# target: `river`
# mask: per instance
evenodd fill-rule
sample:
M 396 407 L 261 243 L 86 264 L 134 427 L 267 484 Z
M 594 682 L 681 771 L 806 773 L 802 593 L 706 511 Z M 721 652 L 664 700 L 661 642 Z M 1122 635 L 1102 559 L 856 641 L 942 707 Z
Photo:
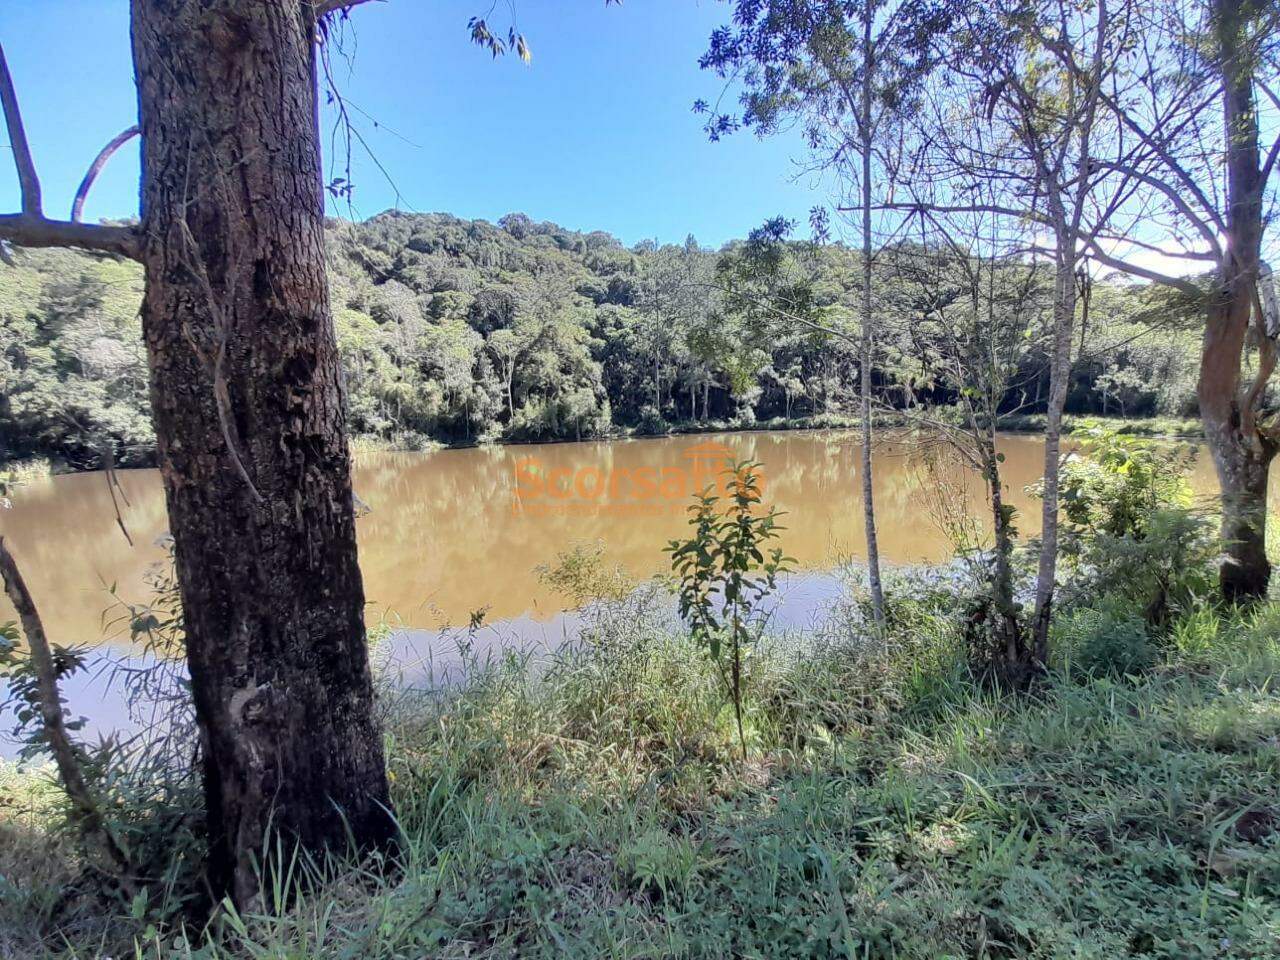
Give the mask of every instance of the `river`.
M 458 628 L 482 622 L 466 641 L 478 653 L 508 646 L 552 648 L 574 633 L 577 623 L 571 600 L 543 584 L 537 568 L 578 544 L 603 545 L 603 561 L 638 580 L 669 569 L 663 546 L 686 532 L 689 498 L 731 460 L 759 462 L 765 501 L 784 513 L 781 547 L 796 560 L 796 572 L 783 579 L 769 613 L 774 629 L 815 625 L 844 587 L 829 571 L 865 556 L 856 434 L 846 431 L 765 432 L 444 450 L 427 453 L 370 453 L 359 456 L 353 483 L 362 508 L 357 527 L 370 624 L 386 620 L 397 627 L 377 651 L 385 669 L 402 685 L 433 685 L 458 666 Z M 0 528 L 39 605 L 51 642 L 96 647 L 89 668 L 64 679 L 62 692 L 73 714 L 87 718 L 82 737 L 129 730 L 151 722 L 148 704 L 135 702 L 110 665 L 141 666 L 149 662 L 131 648 L 118 601 L 144 604 L 150 599 L 149 574 L 167 567 L 166 514 L 160 476 L 156 470 L 119 470 L 115 505 L 104 473 L 56 476 L 17 488 L 11 508 L 0 510 Z M 874 493 L 882 558 L 893 565 L 942 561 L 954 552 L 942 521 L 970 517 L 979 531 L 989 529 L 981 480 L 949 447 L 924 448 L 898 433 L 878 442 Z M 1039 531 L 1039 501 L 1026 489 L 1042 475 L 1043 441 L 1039 436 L 1010 434 L 1000 438 L 1007 503 L 1018 509 L 1017 528 L 1026 537 Z M 1206 496 L 1218 488 L 1206 453 L 1199 450 L 1191 469 L 1192 488 Z M 18 745 L 0 734 L 0 757 L 13 757 Z M 0 596 L 0 622 L 13 618 L 12 607 Z M 12 727 L 12 713 L 0 710 L 0 728 Z
M 786 514 L 781 544 L 801 570 L 821 571 L 864 556 L 863 524 L 857 476 L 857 436 L 847 431 L 774 431 L 613 441 L 453 449 L 424 453 L 370 453 L 358 458 L 354 488 L 368 510 L 357 522 L 360 555 L 371 621 L 387 617 L 406 626 L 430 631 L 466 623 L 481 611 L 486 622 L 547 623 L 571 602 L 542 584 L 536 569 L 579 542 L 603 542 L 606 560 L 639 579 L 668 568 L 662 547 L 684 532 L 690 491 L 706 481 L 726 458 L 758 460 L 768 501 Z M 75 474 L 34 481 L 15 492 L 12 509 L 0 510 L 0 529 L 22 568 L 54 643 L 112 643 L 103 615 L 113 602 L 110 590 L 131 603 L 148 599 L 147 569 L 165 561 L 166 516 L 160 477 L 156 470 L 119 470 L 119 513 L 134 545 L 121 533 L 104 473 Z M 941 561 L 953 551 L 936 514 L 944 498 L 985 525 L 982 484 L 947 448 L 937 450 L 942 470 L 928 471 L 920 447 L 898 436 L 878 445 L 874 492 L 883 560 L 896 564 Z M 1000 441 L 1008 501 L 1017 509 L 1020 533 L 1033 536 L 1039 529 L 1039 504 L 1025 488 L 1041 476 L 1043 441 L 1036 435 L 1005 435 Z M 1193 487 L 1203 494 L 1217 490 L 1207 456 L 1201 455 L 1192 470 Z M 12 619 L 12 609 L 0 597 L 0 620 Z

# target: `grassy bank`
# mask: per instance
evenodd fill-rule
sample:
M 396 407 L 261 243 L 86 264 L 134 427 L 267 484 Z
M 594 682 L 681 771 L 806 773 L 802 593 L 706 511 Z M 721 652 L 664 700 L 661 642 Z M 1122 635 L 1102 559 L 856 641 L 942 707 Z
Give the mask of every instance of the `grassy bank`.
M 307 870 L 295 863 L 253 917 L 221 911 L 207 931 L 155 928 L 147 909 L 105 897 L 51 827 L 60 822 L 57 796 L 27 775 L 0 774 L 0 956 L 113 955 L 309 957 L 1168 957 L 1259 957 L 1280 955 L 1280 704 L 1273 687 L 1280 661 L 1280 606 L 1225 618 L 1205 610 L 1179 623 L 1137 677 L 1090 675 L 1088 610 L 1063 618 L 1062 661 L 1042 691 L 1029 698 L 1006 698 L 971 682 L 958 648 L 956 619 L 944 604 L 907 593 L 893 605 L 893 640 L 886 651 L 843 640 L 858 626 L 851 607 L 818 633 L 775 640 L 750 664 L 747 763 L 741 762 L 719 679 L 687 637 L 670 631 L 645 594 L 597 609 L 583 642 L 536 666 L 519 655 L 473 665 L 470 681 L 445 693 L 387 694 L 388 745 L 404 850 L 396 867 L 344 866 L 291 901 L 287 891 Z

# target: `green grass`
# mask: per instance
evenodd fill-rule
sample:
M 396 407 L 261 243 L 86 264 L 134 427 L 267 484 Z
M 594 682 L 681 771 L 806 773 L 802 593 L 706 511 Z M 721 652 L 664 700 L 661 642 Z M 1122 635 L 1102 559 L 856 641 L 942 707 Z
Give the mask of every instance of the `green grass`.
M 539 664 L 515 655 L 476 665 L 471 682 L 444 694 L 388 698 L 389 758 L 404 848 L 397 869 L 347 865 L 289 895 L 302 867 L 269 884 L 265 907 L 252 917 L 222 912 L 207 931 L 157 931 L 94 898 L 56 841 L 38 858 L 41 805 L 27 798 L 21 838 L 1 860 L 0 955 L 34 954 L 39 946 L 77 956 L 139 955 L 256 957 L 744 957 L 965 958 L 1270 957 L 1280 955 L 1280 702 L 1272 688 L 1280 662 L 1280 606 L 1224 618 L 1205 610 L 1176 625 L 1154 668 L 1138 677 L 1069 682 L 1064 668 L 1033 698 L 1006 697 L 971 683 L 962 666 L 945 611 L 902 609 L 887 653 L 811 637 L 772 644 L 751 666 L 747 764 L 736 759 L 736 736 L 719 681 L 688 641 L 644 614 L 642 598 L 601 609 L 587 643 Z M 12 797 L 33 788 L 0 775 L 0 817 L 11 832 Z

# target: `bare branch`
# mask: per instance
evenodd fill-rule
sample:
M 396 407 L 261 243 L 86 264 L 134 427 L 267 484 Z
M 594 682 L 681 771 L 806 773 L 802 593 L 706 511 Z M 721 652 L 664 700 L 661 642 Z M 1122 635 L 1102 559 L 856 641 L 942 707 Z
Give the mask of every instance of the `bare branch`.
M 21 192 L 21 208 L 23 213 L 30 216 L 40 217 L 42 213 L 41 188 L 29 147 L 14 87 L 4 54 L 2 45 L 0 45 L 0 104 L 3 108 L 8 134 L 14 156 Z
M 106 823 L 83 776 L 81 758 L 66 729 L 53 654 L 35 603 L 13 557 L 0 536 L 0 580 L 19 617 L 28 645 L 36 682 L 44 736 L 52 754 L 66 793 L 86 832 L 100 834 L 127 890 L 132 890 L 128 855 Z
M 1277 137 L 1270 148 L 1263 164 L 1260 176 L 1260 182 L 1264 187 L 1277 163 L 1280 158 L 1280 137 Z
M 922 202 L 896 202 L 876 204 L 871 209 L 906 211 L 921 213 L 928 212 L 938 214 L 977 213 L 990 213 L 1033 222 L 1047 226 L 1051 225 L 1048 218 L 1030 209 L 1020 209 L 993 204 L 980 203 L 974 204 L 938 204 Z M 841 206 L 836 208 L 839 212 L 852 212 L 862 208 L 856 206 Z
M 135 136 L 139 135 L 141 129 L 135 125 L 123 131 L 106 144 L 92 162 L 77 189 L 71 210 L 70 218 L 72 222 L 80 222 L 85 201 L 90 190 L 99 173 L 116 150 Z
M 23 247 L 74 247 L 111 253 L 137 260 L 141 257 L 141 238 L 137 228 L 88 224 L 48 219 L 44 217 L 25 214 L 0 214 L 0 239 Z
M 27 140 L 14 88 L 3 50 L 0 45 L 0 100 L 14 156 L 21 192 L 21 213 L 0 215 L 0 241 L 27 247 L 76 247 L 107 252 L 135 259 L 140 259 L 140 236 L 135 228 L 83 224 L 78 222 L 51 220 L 43 216 L 40 185 Z M 104 150 L 81 186 L 86 193 L 98 169 L 110 154 L 110 150 Z M 83 198 L 78 194 L 77 201 L 81 204 Z M 78 211 L 78 206 L 73 213 L 73 221 Z M 7 259 L 7 251 L 1 259 Z
M 1213 223 L 1195 212 L 1179 190 L 1165 181 L 1139 170 L 1135 166 L 1107 161 L 1094 161 L 1100 165 L 1115 170 L 1124 176 L 1142 183 L 1162 193 L 1168 201 L 1205 239 L 1214 253 L 1217 259 L 1221 259 L 1223 252 Z
M 1174 288 L 1196 297 L 1203 295 L 1203 291 L 1194 283 L 1187 279 L 1165 274 L 1118 258 L 1102 250 L 1095 238 L 1085 240 L 1091 257 L 1104 265 L 1129 275 Z

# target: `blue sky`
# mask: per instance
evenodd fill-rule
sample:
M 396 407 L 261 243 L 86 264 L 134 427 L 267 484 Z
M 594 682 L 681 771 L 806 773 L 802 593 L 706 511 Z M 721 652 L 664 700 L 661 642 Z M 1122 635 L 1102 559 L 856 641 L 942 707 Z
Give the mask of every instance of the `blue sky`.
M 607 229 L 629 244 L 645 238 L 679 242 L 691 232 L 704 244 L 717 245 L 780 213 L 804 221 L 823 194 L 809 176 L 794 179 L 804 146 L 794 133 L 762 141 L 747 133 L 709 144 L 690 105 L 698 97 L 715 100 L 720 80 L 696 66 L 711 29 L 726 19 L 731 7 L 715 0 L 631 0 L 607 8 L 602 0 L 514 0 L 517 28 L 527 36 L 534 58 L 528 67 L 512 55 L 496 61 L 468 40 L 467 18 L 486 13 L 490 0 L 389 0 L 355 9 L 350 65 L 335 57 L 335 72 L 344 97 L 369 116 L 354 115 L 362 134 L 401 192 L 403 209 L 491 219 L 515 210 L 576 229 Z M 136 119 L 126 0 L 46 0 L 32 5 L 0 0 L 0 33 L 20 99 L 49 215 L 64 216 L 85 167 L 101 145 Z M 137 214 L 137 149 L 133 144 L 119 153 L 101 177 L 85 209 L 86 220 Z M 396 204 L 394 189 L 357 146 L 353 161 L 356 215 L 364 218 Z M 18 191 L 10 156 L 0 157 L 0 210 L 16 210 Z M 504 35 L 512 18 L 506 0 L 498 0 L 488 21 Z

